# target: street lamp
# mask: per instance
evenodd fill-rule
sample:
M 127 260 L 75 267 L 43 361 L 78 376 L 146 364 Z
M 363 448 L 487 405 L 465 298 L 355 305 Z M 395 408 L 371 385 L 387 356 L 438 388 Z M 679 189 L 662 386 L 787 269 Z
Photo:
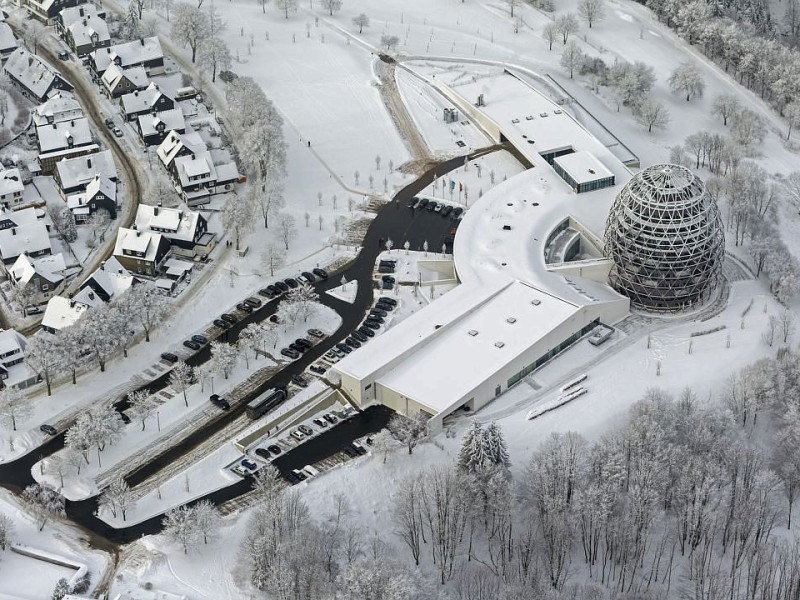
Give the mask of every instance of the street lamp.
M 161 430 L 160 423 L 160 415 L 158 409 L 156 412 L 157 420 L 157 424 L 158 432 L 162 431 Z

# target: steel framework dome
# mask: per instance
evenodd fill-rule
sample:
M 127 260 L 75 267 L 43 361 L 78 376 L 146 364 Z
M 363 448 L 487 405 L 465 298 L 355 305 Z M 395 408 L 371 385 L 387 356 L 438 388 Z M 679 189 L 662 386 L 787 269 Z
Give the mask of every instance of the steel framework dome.
M 609 276 L 610 284 L 620 293 L 630 298 L 632 306 L 659 311 L 673 311 L 687 308 L 704 301 L 717 284 L 724 256 L 724 233 L 718 208 L 714 200 L 709 196 L 701 179 L 683 166 L 663 164 L 649 167 L 634 176 L 619 193 L 613 204 L 606 224 L 605 252 L 614 261 Z

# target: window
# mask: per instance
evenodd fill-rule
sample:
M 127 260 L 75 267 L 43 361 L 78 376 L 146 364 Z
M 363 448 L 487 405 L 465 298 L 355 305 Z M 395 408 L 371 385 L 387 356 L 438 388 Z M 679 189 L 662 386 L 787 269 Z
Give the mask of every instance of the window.
M 49 285 L 44 283 L 41 285 L 41 289 L 44 293 L 45 292 L 49 290 Z

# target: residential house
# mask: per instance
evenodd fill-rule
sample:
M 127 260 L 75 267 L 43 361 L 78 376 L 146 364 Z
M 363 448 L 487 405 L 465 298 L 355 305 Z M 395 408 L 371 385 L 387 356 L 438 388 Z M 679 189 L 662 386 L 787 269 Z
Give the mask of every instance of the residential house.
M 106 95 L 112 98 L 118 98 L 124 95 L 146 89 L 150 82 L 147 74 L 144 68 L 139 66 L 123 69 L 115 64 L 112 64 L 104 73 L 101 80 Z
M 61 296 L 54 296 L 49 300 L 42 319 L 41 326 L 43 330 L 51 334 L 55 334 L 64 329 L 75 324 L 89 309 L 89 306 Z
M 65 286 L 65 277 L 66 265 L 62 254 L 48 255 L 38 258 L 32 258 L 23 252 L 8 270 L 9 278 L 12 285 L 16 287 L 29 286 L 31 291 L 30 304 L 35 305 L 43 303 L 62 291 Z
M 193 155 L 199 152 L 205 151 L 206 147 L 201 137 L 190 129 L 182 134 L 171 130 L 157 149 L 156 154 L 163 165 L 170 174 L 174 174 L 174 162 L 177 157 Z
M 47 226 L 42 222 L 38 221 L 16 227 L 0 230 L 0 259 L 6 269 L 15 262 L 21 254 L 26 253 L 32 258 L 51 254 L 52 250 Z
M 0 22 L 0 62 L 5 62 L 8 58 L 18 47 L 17 40 L 8 24 L 4 22 Z
M 65 121 L 37 128 L 38 145 L 40 150 L 38 158 L 43 174 L 49 174 L 54 171 L 58 162 L 64 159 L 96 153 L 99 149 L 98 145 L 92 140 L 92 134 L 87 118 L 82 118 L 69 121 Z
M 23 196 L 24 190 L 24 186 L 20 172 L 17 168 L 12 168 L 0 171 L 0 205 L 5 210 L 16 207 L 22 204 L 24 200 Z
M 26 387 L 35 383 L 38 379 L 35 373 L 24 363 L 25 353 L 28 342 L 27 337 L 12 329 L 0 331 L 0 378 L 2 387 L 15 386 Z
M 138 207 L 135 222 L 136 229 L 142 231 L 149 231 L 159 233 L 166 237 L 172 247 L 173 254 L 193 259 L 197 257 L 206 258 L 216 244 L 216 234 L 208 232 L 208 225 L 206 220 L 198 211 L 194 211 L 183 205 L 177 208 L 166 208 L 141 204 Z
M 116 193 L 116 184 L 109 179 L 97 175 L 88 183 L 85 191 L 67 197 L 67 206 L 74 216 L 76 223 L 80 224 L 85 222 L 99 210 L 107 211 L 111 219 L 116 219 L 117 212 Z
M 180 108 L 170 110 L 164 111 L 154 114 L 142 115 L 138 117 L 138 129 L 140 137 L 145 145 L 149 146 L 154 145 L 158 145 L 162 143 L 171 130 L 180 133 L 184 133 L 186 127 L 183 113 Z
M 35 102 L 42 103 L 48 98 L 50 93 L 59 90 L 72 91 L 73 87 L 63 77 L 58 71 L 39 57 L 30 53 L 24 48 L 17 48 L 10 55 L 2 68 L 14 85 L 16 85 L 23 95 Z
M 110 149 L 87 156 L 63 160 L 57 163 L 53 176 L 60 189 L 64 199 L 70 195 L 85 191 L 89 182 L 98 176 L 116 183 L 118 179 L 116 167 Z
M 152 83 L 142 91 L 136 91 L 122 96 L 120 102 L 123 116 L 126 121 L 136 121 L 139 116 L 175 109 L 175 104 L 174 100 L 165 94 L 156 83 Z
M 105 12 L 100 10 L 93 4 L 88 3 L 77 6 L 63 9 L 55 18 L 55 27 L 59 34 L 71 49 L 75 52 L 77 56 L 82 57 L 97 49 L 110 46 L 110 37 L 107 25 L 105 21 Z
M 83 118 L 84 114 L 82 108 L 71 92 L 65 91 L 58 91 L 51 94 L 49 98 L 44 102 L 36 107 L 33 114 L 33 123 L 37 128 L 62 122 Z
M 59 12 L 66 8 L 73 7 L 86 1 L 84 0 L 19 0 L 19 4 L 27 9 L 32 16 L 47 24 L 54 22 L 55 18 Z
M 89 306 L 96 307 L 109 302 L 123 294 L 137 282 L 128 270 L 124 268 L 116 258 L 112 257 L 107 260 L 83 283 L 73 299 Z
M 183 198 L 191 207 L 210 202 L 210 196 L 219 193 L 231 190 L 240 177 L 236 165 L 232 162 L 215 165 L 210 152 L 205 151 L 192 155 L 177 157 L 173 162 L 173 178 L 180 187 Z
M 167 238 L 158 233 L 134 229 L 120 228 L 117 234 L 117 239 L 113 255 L 122 266 L 132 273 L 153 277 L 157 276 L 170 252 L 170 244 Z
M 143 66 L 150 76 L 164 73 L 164 56 L 158 37 L 150 37 L 98 49 L 89 54 L 89 65 L 95 77 L 99 79 L 110 65 L 116 64 L 124 69 L 136 66 Z
M 6 209 L 0 210 L 0 231 L 34 223 L 38 221 L 35 208 L 25 208 L 25 209 L 14 211 Z

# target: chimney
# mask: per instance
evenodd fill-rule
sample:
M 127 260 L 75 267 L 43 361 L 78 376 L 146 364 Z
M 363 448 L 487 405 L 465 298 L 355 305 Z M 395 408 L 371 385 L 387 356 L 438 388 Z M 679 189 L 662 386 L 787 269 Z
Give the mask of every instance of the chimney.
M 122 269 L 118 269 L 118 274 L 121 275 L 123 274 L 123 270 Z
M 16 235 L 17 234 L 16 232 L 16 228 L 14 227 L 12 227 L 12 235 Z
M 75 126 L 74 124 L 74 120 L 71 120 L 70 123 L 70 127 L 74 127 Z
M 136 230 L 136 237 L 140 237 L 141 233 L 141 231 L 140 230 Z
M 91 168 L 92 167 L 92 163 L 91 158 L 87 158 L 87 168 Z
M 90 300 L 94 300 L 94 296 L 93 292 L 89 292 L 88 295 L 88 296 Z
M 69 305 L 70 303 L 70 308 L 74 308 L 76 303 L 75 302 L 74 300 L 70 300 Z
M 157 216 L 159 214 L 159 210 L 158 206 L 156 206 L 153 208 L 153 212 L 154 216 Z
M 104 271 L 105 262 L 102 262 L 99 268 L 102 271 Z
M 56 130 L 57 128 L 57 127 L 56 123 L 53 123 L 53 129 Z
M 83 7 L 80 7 L 79 9 L 79 13 L 80 17 L 83 17 L 84 15 L 84 11 Z

